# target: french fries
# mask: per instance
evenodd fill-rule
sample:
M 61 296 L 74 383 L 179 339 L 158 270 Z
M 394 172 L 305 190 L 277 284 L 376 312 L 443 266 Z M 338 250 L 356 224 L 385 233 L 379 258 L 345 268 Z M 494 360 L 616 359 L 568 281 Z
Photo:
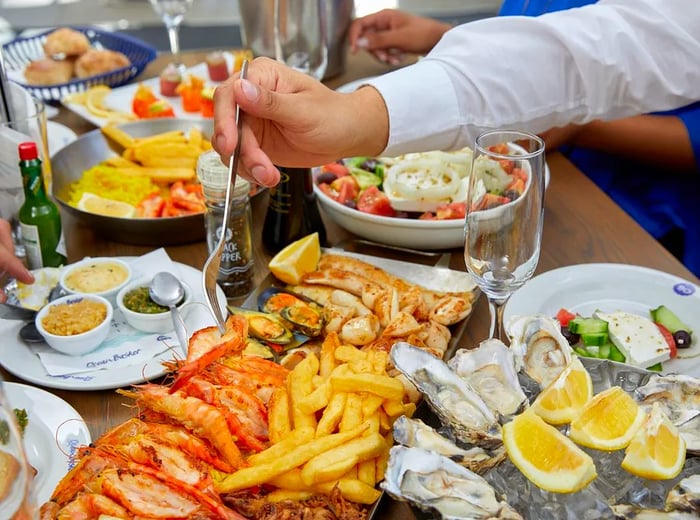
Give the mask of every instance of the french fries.
M 292 369 L 288 376 L 286 388 L 276 389 L 268 404 L 268 428 L 271 447 L 247 458 L 248 466 L 228 475 L 219 476 L 214 480 L 217 492 L 231 492 L 265 484 L 276 487 L 272 500 L 288 497 L 306 497 L 314 493 L 329 494 L 336 486 L 346 499 L 365 504 L 375 503 L 380 494 L 375 486 L 383 477 L 393 439 L 391 430 L 393 422 L 400 415 L 413 413 L 415 405 L 409 402 L 402 383 L 386 373 L 386 352 L 363 351 L 353 346 L 341 344 L 336 333 L 331 332 L 325 338 L 318 357 L 311 352 Z

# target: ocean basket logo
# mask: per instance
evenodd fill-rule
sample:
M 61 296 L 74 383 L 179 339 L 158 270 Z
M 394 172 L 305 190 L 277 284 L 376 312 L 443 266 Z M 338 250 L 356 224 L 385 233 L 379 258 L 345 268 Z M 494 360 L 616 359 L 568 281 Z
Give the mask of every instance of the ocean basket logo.
M 693 295 L 696 291 L 696 287 L 692 284 L 687 282 L 683 282 L 674 284 L 673 289 L 675 293 L 681 296 L 689 296 Z

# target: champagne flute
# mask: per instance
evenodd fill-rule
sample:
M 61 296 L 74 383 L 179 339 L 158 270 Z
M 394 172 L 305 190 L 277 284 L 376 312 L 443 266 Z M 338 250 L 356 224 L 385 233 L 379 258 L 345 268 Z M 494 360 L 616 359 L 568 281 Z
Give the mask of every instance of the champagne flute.
M 276 60 L 283 63 L 320 81 L 324 77 L 328 63 L 328 45 L 326 0 L 275 0 L 274 7 L 274 28 L 275 56 Z
M 150 0 L 151 5 L 155 11 L 161 18 L 167 28 L 171 53 L 172 53 L 175 65 L 181 73 L 184 72 L 184 66 L 180 60 L 179 29 L 186 13 L 192 5 L 193 0 Z
M 27 460 L 21 435 L 14 410 L 8 401 L 4 386 L 4 381 L 0 377 L 0 470 L 0 518 L 6 518 L 14 520 L 29 520 L 36 517 L 37 511 L 33 491 L 33 473 Z
M 465 225 L 465 261 L 468 271 L 477 285 L 487 295 L 491 319 L 489 337 L 503 339 L 503 308 L 511 294 L 532 277 L 539 259 L 544 209 L 544 143 L 539 137 L 525 132 L 504 130 L 492 130 L 481 134 L 476 141 L 468 192 Z M 515 182 L 519 177 L 523 182 Z M 502 195 L 493 194 L 499 191 Z

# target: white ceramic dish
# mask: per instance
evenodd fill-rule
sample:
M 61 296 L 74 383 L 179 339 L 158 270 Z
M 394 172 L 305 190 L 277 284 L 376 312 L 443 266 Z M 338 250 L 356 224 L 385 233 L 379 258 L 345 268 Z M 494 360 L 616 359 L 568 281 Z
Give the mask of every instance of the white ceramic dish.
M 700 353 L 700 287 L 688 281 L 666 273 L 645 267 L 621 264 L 594 263 L 564 267 L 543 273 L 535 277 L 512 295 L 504 311 L 504 323 L 514 316 L 541 313 L 552 317 L 562 308 L 588 317 L 596 310 L 610 311 L 621 310 L 649 317 L 649 310 L 663 304 L 669 307 L 685 323 L 693 330 L 692 350 L 687 352 L 679 351 L 681 356 Z M 663 363 L 664 372 L 675 372 L 700 377 L 700 354 L 690 358 L 677 358 Z
M 116 295 L 130 281 L 132 274 L 129 264 L 125 261 L 110 257 L 85 258 L 85 259 L 67 266 L 63 268 L 60 279 L 60 284 L 65 291 L 72 294 L 85 293 L 100 296 L 106 299 L 114 306 L 116 299 Z M 104 270 L 114 270 L 116 266 L 119 275 L 126 274 L 119 282 L 116 278 L 115 283 L 105 289 L 93 290 L 93 288 L 106 287 L 109 280 L 103 280 L 107 275 Z M 84 272 L 78 280 L 70 280 L 78 271 Z M 90 280 L 85 280 L 86 275 Z M 118 271 L 122 269 L 123 273 Z
M 168 102 L 172 106 L 176 118 L 197 119 L 206 119 L 197 113 L 183 111 L 180 97 L 164 97 L 160 95 L 159 78 L 155 77 L 141 81 L 137 81 L 111 90 L 105 101 L 105 105 L 112 109 L 124 112 L 131 113 L 132 98 L 140 83 L 148 86 L 153 90 L 154 94 Z M 66 101 L 61 101 L 67 108 L 97 126 L 102 127 L 108 122 L 108 118 L 102 118 L 93 114 L 83 105 Z M 191 74 L 204 79 L 206 84 L 214 86 L 220 84 L 210 80 L 206 63 L 201 63 L 187 69 L 185 74 Z M 229 71 L 233 66 L 233 54 L 224 51 L 224 55 Z
M 342 227 L 359 236 L 383 244 L 416 249 L 433 250 L 460 248 L 464 246 L 464 219 L 432 220 L 426 220 L 379 216 L 362 212 L 335 201 L 319 189 L 314 178 L 314 191 L 321 206 L 328 215 Z M 517 200 L 504 206 L 485 211 L 487 218 L 495 218 L 503 211 L 507 211 L 517 204 Z M 550 178 L 550 169 L 545 163 L 545 189 L 548 185 Z M 503 218 L 498 218 L 495 222 L 502 222 Z
M 0 358 L 0 364 L 9 372 L 26 381 L 46 387 L 77 391 L 86 391 L 112 389 L 153 380 L 162 376 L 167 372 L 161 362 L 172 360 L 174 355 L 172 350 L 164 348 L 158 351 L 145 363 L 130 365 L 114 370 L 104 369 L 58 376 L 52 376 L 48 374 L 37 354 L 41 352 L 53 352 L 49 346 L 42 343 L 27 345 L 19 339 L 18 332 L 24 323 L 17 320 L 0 320 L 0 337 L 4 338 L 3 345 L 3 354 Z M 193 300 L 190 306 L 195 312 L 189 312 L 185 317 L 188 333 L 192 333 L 197 328 L 216 324 L 204 303 L 205 298 L 202 286 L 202 274 L 200 270 L 184 264 L 173 262 L 180 280 L 189 285 L 193 292 Z M 225 293 L 218 287 L 219 300 L 226 303 Z M 170 345 L 173 340 L 170 336 L 164 336 L 163 341 L 164 345 Z M 132 261 L 135 257 L 118 257 L 125 261 Z
M 67 403 L 55 395 L 35 387 L 17 383 L 8 382 L 3 385 L 9 402 L 13 408 L 26 409 L 28 416 L 28 422 L 24 435 L 24 445 L 28 461 L 37 471 L 34 481 L 34 487 L 37 503 L 41 504 L 49 500 L 56 486 L 61 479 L 75 464 L 78 447 L 89 444 L 92 440 L 89 431 L 82 417 Z
M 94 350 L 105 340 L 110 330 L 113 313 L 113 307 L 107 299 L 97 295 L 85 294 L 71 294 L 52 301 L 40 309 L 35 318 L 35 325 L 38 331 L 47 343 L 54 349 L 62 353 L 75 356 L 85 354 Z M 43 325 L 43 321 L 52 308 L 62 305 L 74 305 L 84 301 L 93 301 L 104 306 L 106 310 L 105 318 L 95 327 L 79 334 L 67 335 L 58 335 L 47 331 Z
M 124 298 L 131 290 L 150 285 L 150 280 L 144 279 L 131 282 L 122 288 L 116 296 L 116 303 L 117 307 L 129 324 L 136 329 L 145 332 L 154 333 L 163 332 L 161 333 L 169 332 L 174 330 L 171 313 L 168 311 L 152 314 L 140 313 L 131 310 L 124 305 Z M 183 300 L 177 305 L 180 309 L 192 301 L 192 291 L 188 285 L 181 281 L 184 291 L 184 295 Z

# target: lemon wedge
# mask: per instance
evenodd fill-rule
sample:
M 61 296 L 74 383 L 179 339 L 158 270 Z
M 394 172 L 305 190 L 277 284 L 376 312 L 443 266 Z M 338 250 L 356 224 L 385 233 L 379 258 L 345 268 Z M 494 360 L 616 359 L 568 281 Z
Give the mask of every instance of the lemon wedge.
M 78 209 L 91 213 L 101 215 L 113 217 L 128 218 L 134 217 L 137 208 L 128 203 L 105 198 L 89 192 L 84 192 L 77 205 Z
M 580 411 L 583 407 L 593 396 L 593 386 L 590 374 L 582 364 L 578 357 L 574 357 L 567 367 L 563 370 L 555 380 L 540 393 L 532 406 L 533 411 L 547 422 L 556 425 L 569 423 Z
M 592 458 L 556 428 L 548 424 L 530 409 L 519 415 L 503 426 L 503 440 L 506 451 L 513 464 L 530 480 L 539 487 L 548 491 L 563 493 L 573 493 L 583 488 L 598 475 Z
M 579 415 L 572 420 L 569 435 L 572 440 L 583 446 L 607 451 L 611 451 L 625 448 L 646 418 L 646 414 L 638 405 L 631 396 L 618 386 L 614 386 L 595 395 L 582 409 Z
M 321 256 L 321 248 L 318 233 L 315 232 L 289 244 L 275 255 L 269 262 L 268 267 L 271 273 L 281 281 L 285 283 L 295 285 L 300 283 L 303 275 L 316 270 L 319 261 Z
M 674 425 L 663 411 L 659 403 L 653 403 L 651 412 L 644 423 L 638 430 L 627 448 L 621 466 L 629 472 L 642 478 L 659 480 L 664 479 L 671 479 L 677 476 L 683 468 L 686 458 L 686 444 Z

